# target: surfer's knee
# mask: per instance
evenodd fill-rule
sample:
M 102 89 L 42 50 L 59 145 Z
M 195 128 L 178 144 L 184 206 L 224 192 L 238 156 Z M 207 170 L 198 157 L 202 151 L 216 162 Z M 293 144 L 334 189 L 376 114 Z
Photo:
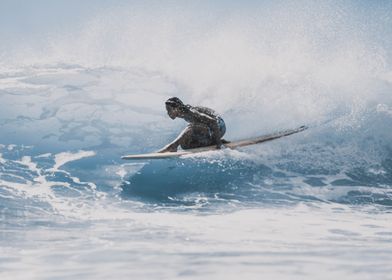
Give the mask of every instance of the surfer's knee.
M 190 149 L 200 147 L 202 144 L 198 142 L 200 137 L 199 132 L 200 132 L 198 127 L 196 126 L 189 126 L 182 136 L 179 142 L 180 145 L 182 149 Z

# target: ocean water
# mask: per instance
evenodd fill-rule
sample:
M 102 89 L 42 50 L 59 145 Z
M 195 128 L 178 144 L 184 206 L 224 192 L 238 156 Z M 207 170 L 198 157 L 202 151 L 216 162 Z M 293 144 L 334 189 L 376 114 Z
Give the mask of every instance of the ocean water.
M 11 1 L 3 0 L 1 9 L 0 86 L 0 279 L 236 279 L 392 279 L 392 27 L 392 4 L 387 1 L 297 1 L 240 1 L 202 1 L 134 2 L 130 1 L 94 2 L 59 1 L 55 4 L 42 0 L 17 6 Z M 186 124 L 181 120 L 172 121 L 165 113 L 164 100 L 176 95 L 187 103 L 212 107 L 221 113 L 227 124 L 226 139 L 234 140 L 306 125 L 310 128 L 300 133 L 262 144 L 235 150 L 224 149 L 176 159 L 148 161 L 123 161 L 121 155 L 155 151 L 173 139 Z

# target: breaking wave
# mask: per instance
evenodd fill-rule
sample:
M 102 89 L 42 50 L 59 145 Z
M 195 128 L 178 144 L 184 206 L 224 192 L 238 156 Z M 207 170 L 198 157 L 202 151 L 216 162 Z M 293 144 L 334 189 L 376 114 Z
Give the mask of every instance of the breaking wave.
M 215 207 L 223 203 L 239 206 L 294 204 L 298 202 L 358 204 L 391 206 L 392 173 L 391 152 L 392 129 L 392 72 L 390 66 L 390 50 L 385 27 L 391 23 L 384 10 L 374 8 L 371 13 L 365 13 L 370 7 L 349 2 L 332 4 L 328 1 L 317 6 L 307 2 L 303 10 L 293 4 L 269 3 L 263 8 L 243 9 L 229 5 L 225 13 L 214 5 L 205 3 L 184 5 L 175 8 L 154 6 L 147 12 L 142 5 L 130 4 L 91 15 L 76 29 L 49 36 L 43 45 L 17 45 L 12 49 L 1 49 L 0 95 L 1 103 L 0 119 L 2 151 L 1 166 L 1 181 L 4 205 L 34 205 L 32 198 L 39 198 L 58 210 L 65 204 L 89 203 L 101 196 L 110 197 L 115 205 L 131 201 L 163 206 L 180 205 Z M 172 139 L 185 125 L 180 121 L 171 121 L 165 114 L 163 103 L 169 96 L 180 96 L 186 103 L 211 106 L 222 114 L 228 126 L 227 138 L 236 139 L 264 134 L 305 124 L 311 127 L 308 131 L 269 143 L 236 151 L 223 151 L 175 161 L 139 162 L 123 162 L 119 159 L 122 154 L 154 151 Z M 375 23 L 365 24 L 357 19 L 360 14 Z M 357 12 L 351 13 L 354 5 Z

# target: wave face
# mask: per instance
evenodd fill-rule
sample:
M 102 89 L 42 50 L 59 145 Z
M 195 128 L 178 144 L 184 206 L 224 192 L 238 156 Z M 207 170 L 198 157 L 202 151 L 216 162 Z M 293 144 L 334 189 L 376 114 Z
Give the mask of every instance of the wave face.
M 391 3 L 378 3 L 325 1 L 314 4 L 305 1 L 293 3 L 279 2 L 171 2 L 164 6 L 154 1 L 142 4 L 118 2 L 111 4 L 97 4 L 91 11 L 81 4 L 80 9 L 66 9 L 61 13 L 72 15 L 75 21 L 60 27 L 51 22 L 39 21 L 40 36 L 27 23 L 25 32 L 12 28 L 12 21 L 3 20 L 9 32 L 0 32 L 4 45 L 0 47 L 0 249 L 1 255 L 0 276 L 15 279 L 38 278 L 79 278 L 104 279 L 114 275 L 121 279 L 129 276 L 172 279 L 184 277 L 218 279 L 229 275 L 258 279 L 261 273 L 279 279 L 320 279 L 334 271 L 338 278 L 358 279 L 358 270 L 365 279 L 375 276 L 384 280 L 390 272 L 392 231 L 390 225 L 392 201 L 392 28 Z M 173 160 L 139 161 L 120 161 L 121 155 L 154 151 L 171 141 L 185 125 L 184 121 L 168 119 L 163 104 L 170 96 L 178 96 L 187 103 L 211 107 L 221 113 L 227 124 L 226 139 L 241 139 L 305 125 L 310 127 L 306 131 L 266 143 L 236 150 L 221 150 Z M 54 18 L 60 12 L 48 4 L 44 10 Z M 15 10 L 15 16 L 25 23 L 32 19 Z M 64 270 L 56 269 L 61 262 Z

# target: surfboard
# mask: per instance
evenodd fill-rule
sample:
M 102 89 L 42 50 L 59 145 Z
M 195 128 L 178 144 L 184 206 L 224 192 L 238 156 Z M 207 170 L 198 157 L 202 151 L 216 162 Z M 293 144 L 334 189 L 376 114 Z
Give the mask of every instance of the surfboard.
M 225 144 L 224 145 L 226 148 L 235 149 L 242 147 L 253 145 L 269 141 L 297 133 L 306 130 L 307 128 L 306 126 L 302 126 L 295 129 L 292 129 L 281 131 L 274 133 L 252 138 L 235 141 Z M 155 159 L 160 159 L 181 157 L 181 156 L 194 154 L 208 151 L 217 150 L 216 146 L 206 146 L 208 147 L 193 148 L 195 149 L 180 150 L 176 152 L 154 153 L 138 154 L 122 156 L 122 159 L 127 160 Z

